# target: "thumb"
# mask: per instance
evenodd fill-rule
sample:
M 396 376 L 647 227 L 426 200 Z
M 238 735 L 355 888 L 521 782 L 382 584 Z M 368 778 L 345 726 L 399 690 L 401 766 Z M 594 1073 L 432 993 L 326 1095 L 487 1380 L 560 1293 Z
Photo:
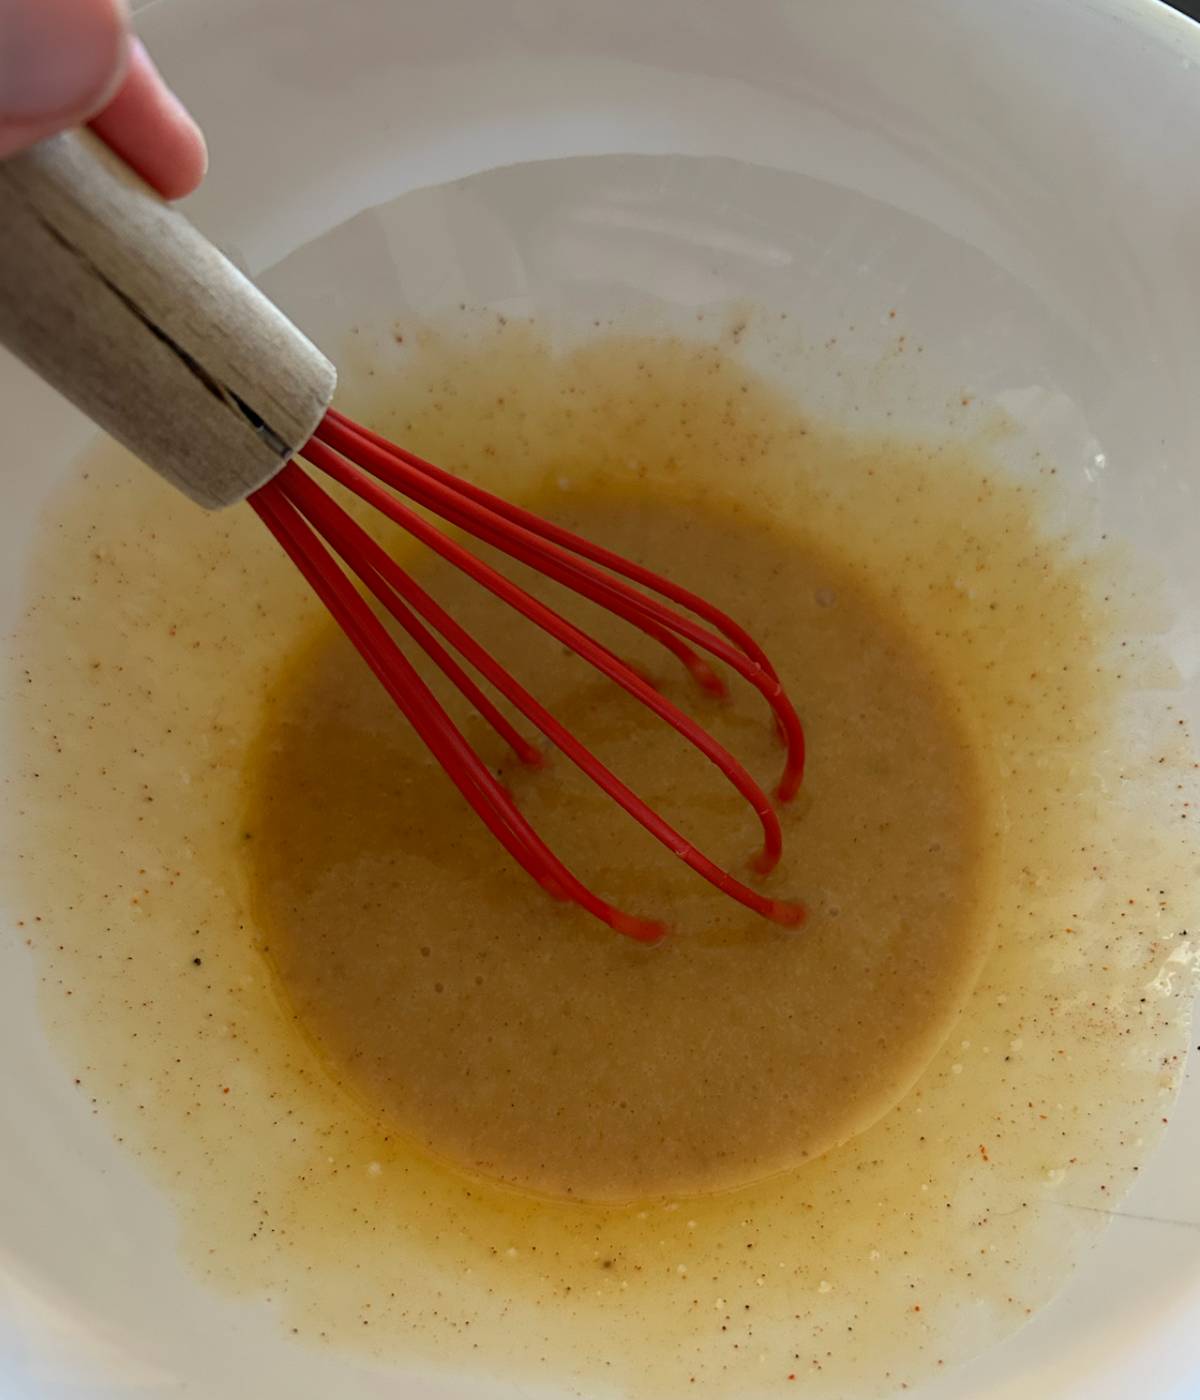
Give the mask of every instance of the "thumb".
M 0 0 L 0 159 L 62 128 L 79 124 L 98 110 L 117 88 L 125 67 L 128 43 L 124 0 Z

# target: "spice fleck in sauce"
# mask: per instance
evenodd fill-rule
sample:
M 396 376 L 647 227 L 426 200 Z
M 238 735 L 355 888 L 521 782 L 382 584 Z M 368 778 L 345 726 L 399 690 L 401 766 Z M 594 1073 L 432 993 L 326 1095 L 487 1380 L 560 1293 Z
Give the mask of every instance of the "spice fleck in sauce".
M 346 406 L 410 447 L 677 577 L 746 623 L 778 665 L 807 725 L 813 755 L 803 794 L 785 813 L 786 859 L 765 887 L 808 902 L 810 922 L 798 932 L 756 921 L 664 855 L 559 759 L 539 772 L 516 771 L 481 726 L 468 731 L 567 861 L 617 903 L 670 921 L 668 940 L 644 949 L 542 896 L 477 826 L 247 511 L 206 518 L 111 453 L 56 508 L 18 648 L 17 724 L 30 759 L 14 794 L 16 867 L 48 1025 L 68 1069 L 178 1206 L 185 1254 L 216 1288 L 273 1301 L 284 1336 L 371 1360 L 554 1383 L 570 1394 L 881 1396 L 1004 1336 L 1056 1290 L 1163 1127 L 1185 1047 L 1196 848 L 1188 818 L 1196 784 L 1187 734 L 1122 560 L 1047 533 L 1048 469 L 1001 472 L 990 454 L 998 422 L 956 444 L 850 437 L 810 419 L 720 343 L 610 336 L 555 354 L 536 328 L 511 322 L 483 331 L 406 327 L 404 376 Z M 752 824 L 705 764 L 646 714 L 456 577 L 413 556 L 405 561 L 593 746 L 708 852 L 735 864 L 754 850 Z M 742 686 L 722 705 L 699 695 L 645 642 L 619 643 L 767 780 L 781 758 L 762 705 Z

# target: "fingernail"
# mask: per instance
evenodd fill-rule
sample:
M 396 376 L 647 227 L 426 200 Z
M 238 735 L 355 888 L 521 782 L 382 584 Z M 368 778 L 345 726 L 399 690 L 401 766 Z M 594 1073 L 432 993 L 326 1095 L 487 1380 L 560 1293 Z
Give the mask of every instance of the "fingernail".
M 0 0 L 0 117 L 21 121 L 90 115 L 115 87 L 122 71 L 126 45 L 125 7 L 121 0 Z

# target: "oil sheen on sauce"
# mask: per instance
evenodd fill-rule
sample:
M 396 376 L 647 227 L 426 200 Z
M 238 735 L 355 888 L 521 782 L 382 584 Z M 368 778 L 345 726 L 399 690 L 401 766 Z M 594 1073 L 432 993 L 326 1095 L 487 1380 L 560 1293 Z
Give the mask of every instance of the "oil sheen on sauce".
M 545 896 L 495 848 L 246 511 L 207 518 L 110 453 L 58 505 L 21 639 L 18 717 L 30 756 L 17 796 L 23 842 L 15 864 L 49 1027 L 71 1073 L 177 1203 L 188 1256 L 216 1288 L 271 1300 L 293 1344 L 552 1384 L 580 1394 L 886 1395 L 1011 1331 L 1058 1287 L 1167 1119 L 1186 1034 L 1193 769 L 1184 725 L 1118 556 L 1050 534 L 1051 468 L 1001 472 L 989 454 L 1003 424 L 940 444 L 848 436 L 813 420 L 743 365 L 732 343 L 606 335 L 554 352 L 535 325 L 472 322 L 410 332 L 401 379 L 359 384 L 351 410 L 417 450 L 673 576 L 744 621 L 776 662 L 805 722 L 813 755 L 802 797 L 785 812 L 786 859 L 766 887 L 807 902 L 810 922 L 798 933 L 761 924 L 677 865 L 558 758 L 541 772 L 515 769 L 491 735 L 468 719 L 468 733 L 568 863 L 618 905 L 670 920 L 668 940 L 642 949 Z M 637 706 L 467 583 L 394 540 L 407 565 L 584 739 L 708 853 L 739 868 L 754 848 L 750 821 L 704 762 Z M 695 695 L 651 645 L 580 606 L 574 615 L 652 674 L 765 780 L 781 761 L 765 711 L 747 689 L 720 703 Z M 1136 710 L 1138 745 L 1121 737 Z

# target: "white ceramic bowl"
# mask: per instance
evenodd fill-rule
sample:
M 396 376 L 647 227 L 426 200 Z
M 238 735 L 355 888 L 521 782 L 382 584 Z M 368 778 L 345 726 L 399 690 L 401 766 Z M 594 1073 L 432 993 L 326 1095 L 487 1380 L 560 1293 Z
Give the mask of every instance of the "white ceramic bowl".
M 480 171 L 582 156 L 724 157 L 725 161 L 530 165 L 473 182 L 467 218 L 436 192 L 410 202 L 375 263 L 350 260 L 335 295 L 311 292 L 312 258 L 295 260 L 264 281 L 317 336 L 333 336 L 371 300 L 376 275 L 417 308 L 473 298 L 689 304 L 736 295 L 803 306 L 812 335 L 840 334 L 849 357 L 869 365 L 883 344 L 878 305 L 897 304 L 946 374 L 1027 421 L 1067 471 L 1086 474 L 1107 525 L 1161 564 L 1180 607 L 1200 598 L 1195 495 L 1200 486 L 1200 206 L 1195 155 L 1200 126 L 1200 30 L 1153 0 L 616 0 L 600 5 L 550 0 L 164 0 L 139 16 L 147 40 L 210 134 L 213 173 L 191 212 L 255 276 L 372 204 Z M 170 1211 L 69 1092 L 35 1018 L 28 953 L 16 938 L 0 946 L 0 1122 L 0 1393 L 17 1400 L 73 1396 L 432 1396 L 434 1388 L 266 1341 L 271 1322 L 257 1310 L 208 1297 L 172 1257 Z M 1071 1289 L 1019 1336 L 920 1394 L 925 1397 L 1182 1397 L 1200 1395 L 1200 1086 L 1193 1075 L 1166 1140 Z M 91 436 L 90 428 L 8 359 L 0 360 L 0 412 L 6 443 L 0 534 L 0 614 L 7 623 L 17 604 L 26 543 L 41 502 Z M 816 378 L 809 390 L 824 407 L 870 421 L 873 407 Z M 1174 646 L 1195 715 L 1200 635 L 1183 628 Z M 906 400 L 915 419 L 937 420 L 933 392 Z M 326 259 L 355 248 L 353 230 L 324 246 Z M 483 1396 L 449 1382 L 438 1394 Z

